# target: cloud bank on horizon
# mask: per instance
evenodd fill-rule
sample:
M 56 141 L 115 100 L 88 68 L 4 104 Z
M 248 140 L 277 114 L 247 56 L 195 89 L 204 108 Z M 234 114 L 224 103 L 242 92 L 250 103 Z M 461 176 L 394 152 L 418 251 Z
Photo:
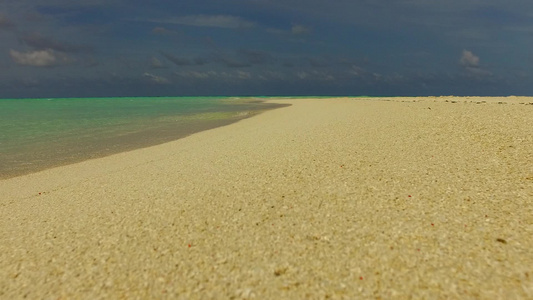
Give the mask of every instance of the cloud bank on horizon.
M 488 95 L 533 95 L 532 68 L 533 2 L 520 0 L 423 1 L 419 0 L 339 0 L 334 2 L 323 0 L 218 0 L 143 1 L 139 0 L 18 0 L 0 4 L 0 98 L 17 97 L 152 96 L 211 95 Z

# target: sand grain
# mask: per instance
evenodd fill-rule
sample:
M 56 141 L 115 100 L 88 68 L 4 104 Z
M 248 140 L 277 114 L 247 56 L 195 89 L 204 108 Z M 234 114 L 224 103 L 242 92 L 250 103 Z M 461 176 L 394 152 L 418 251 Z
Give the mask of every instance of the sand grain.
M 275 100 L 292 106 L 267 112 L 231 125 L 203 132 L 170 143 L 0 181 L 0 298 L 180 298 L 217 299 L 238 298 L 275 299 L 329 298 L 522 299 L 533 298 L 533 107 L 532 98 L 415 98 Z

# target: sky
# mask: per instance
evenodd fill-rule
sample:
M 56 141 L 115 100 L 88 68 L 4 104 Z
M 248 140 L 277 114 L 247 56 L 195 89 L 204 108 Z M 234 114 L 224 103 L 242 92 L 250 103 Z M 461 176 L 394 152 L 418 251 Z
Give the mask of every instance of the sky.
M 49 97 L 159 96 L 338 95 L 403 96 L 443 95 L 533 95 L 533 0 L 216 0 L 0 0 L 0 98 Z

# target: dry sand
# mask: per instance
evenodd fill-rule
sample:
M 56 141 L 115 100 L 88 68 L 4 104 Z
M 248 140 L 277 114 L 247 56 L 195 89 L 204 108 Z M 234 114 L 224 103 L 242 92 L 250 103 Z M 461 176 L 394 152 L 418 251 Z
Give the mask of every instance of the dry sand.
M 0 299 L 30 298 L 141 299 L 159 298 L 204 299 L 252 298 L 263 299 L 375 298 L 380 299 L 533 299 L 533 99 L 516 97 L 498 98 L 437 98 L 342 99 L 320 100 L 287 99 L 274 102 L 294 104 L 227 126 L 205 131 L 173 142 L 0 181 Z

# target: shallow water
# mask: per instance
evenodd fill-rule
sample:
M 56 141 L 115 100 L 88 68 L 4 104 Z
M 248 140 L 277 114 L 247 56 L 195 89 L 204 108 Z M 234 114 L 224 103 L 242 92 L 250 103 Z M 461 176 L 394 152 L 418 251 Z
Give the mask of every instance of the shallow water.
M 268 109 L 278 107 L 251 98 L 200 97 L 148 97 L 144 98 L 73 98 L 51 99 L 0 99 L 0 178 L 7 178 L 30 173 L 52 167 L 157 144 L 177 139 L 199 131 L 228 124 Z

